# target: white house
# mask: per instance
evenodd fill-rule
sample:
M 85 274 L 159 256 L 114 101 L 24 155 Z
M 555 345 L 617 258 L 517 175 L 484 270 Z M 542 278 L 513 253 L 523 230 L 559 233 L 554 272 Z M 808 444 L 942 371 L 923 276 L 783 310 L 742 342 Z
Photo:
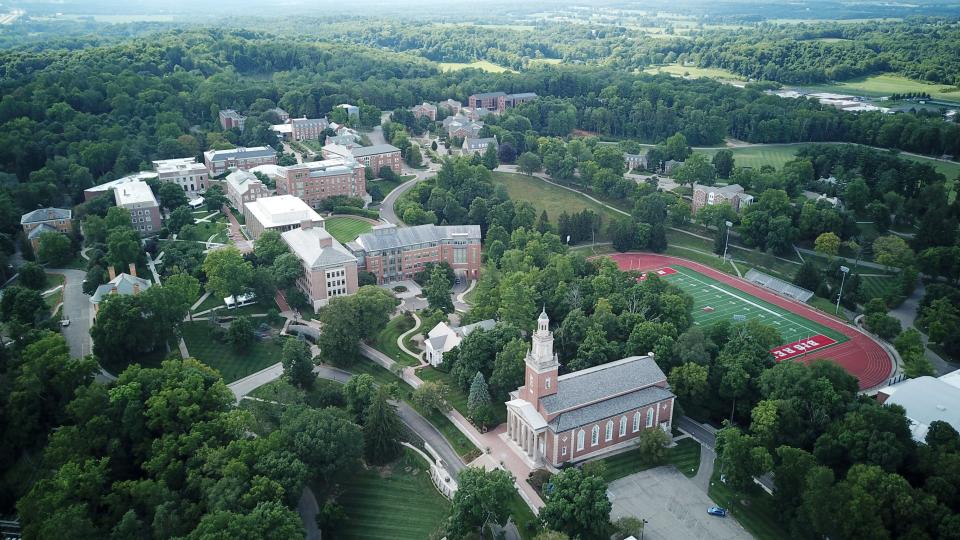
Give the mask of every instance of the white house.
M 428 332 L 424 345 L 425 349 L 426 360 L 434 367 L 439 366 L 443 360 L 443 354 L 456 348 L 461 342 L 466 337 L 475 330 L 479 328 L 487 331 L 492 329 L 496 324 L 494 320 L 490 319 L 462 327 L 450 326 L 445 322 L 441 322 Z

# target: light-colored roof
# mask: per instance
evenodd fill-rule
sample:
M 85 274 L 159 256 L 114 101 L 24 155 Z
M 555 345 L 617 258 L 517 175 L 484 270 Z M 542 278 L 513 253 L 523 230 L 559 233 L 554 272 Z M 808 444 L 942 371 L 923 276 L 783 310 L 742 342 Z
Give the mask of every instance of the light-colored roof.
M 956 429 L 960 430 L 960 388 L 956 386 L 960 383 L 954 373 L 944 376 L 946 380 L 927 376 L 915 378 L 881 391 L 891 395 L 884 403 L 903 406 L 910 421 L 914 439 L 919 441 L 924 440 L 931 423 L 938 420 L 946 422 Z
M 23 225 L 34 223 L 41 223 L 47 221 L 71 219 L 72 214 L 72 210 L 50 207 L 46 208 L 38 209 L 22 215 L 20 223 Z
M 738 184 L 733 184 L 725 186 L 706 186 L 699 184 L 695 184 L 695 190 L 701 190 L 708 193 L 719 193 L 729 197 L 744 194 L 744 188 Z
M 389 144 L 379 144 L 366 147 L 356 147 L 351 149 L 352 155 L 355 157 L 361 157 L 396 152 L 400 152 L 400 149 Z
M 476 99 L 485 99 L 497 97 L 506 96 L 507 94 L 501 91 L 495 92 L 480 93 L 469 96 Z
M 242 196 L 244 194 L 254 185 L 258 183 L 262 184 L 253 172 L 241 169 L 231 172 L 225 179 L 232 189 Z
M 479 225 L 438 226 L 429 224 L 410 227 L 398 228 L 393 225 L 382 225 L 374 227 L 372 231 L 361 235 L 350 245 L 369 252 L 400 248 L 453 239 L 474 239 L 479 240 L 481 236 Z
M 291 171 L 300 170 L 304 170 L 308 171 L 308 176 L 313 178 L 341 174 L 352 171 L 361 166 L 348 154 L 345 158 L 335 153 L 336 157 L 319 161 L 306 162 L 290 166 L 287 169 Z
M 91 297 L 91 303 L 98 304 L 107 296 L 115 293 L 121 295 L 131 295 L 139 288 L 140 293 L 151 287 L 151 281 L 125 273 L 121 273 L 108 283 L 99 286 Z
M 114 195 L 117 206 L 133 205 L 133 204 L 157 206 L 157 201 L 149 185 L 142 181 L 135 181 L 116 186 L 114 189 Z
M 664 373 L 650 356 L 633 356 L 613 362 L 574 372 L 559 377 L 557 381 L 557 393 L 541 398 L 541 404 L 548 413 L 554 413 L 579 407 L 609 396 L 615 396 L 647 387 L 666 380 Z
M 548 425 L 543 418 L 537 411 L 532 404 L 525 400 L 521 399 L 516 399 L 506 402 L 507 407 L 514 409 L 525 419 L 525 424 L 535 431 L 545 428 Z
M 83 191 L 91 193 L 107 192 L 122 184 L 144 180 L 158 177 L 157 173 L 153 171 L 145 171 L 136 173 L 86 189 Z
M 488 137 L 486 138 L 466 138 L 464 141 L 464 148 L 469 150 L 473 150 L 486 149 L 490 145 L 497 146 L 496 138 L 492 137 Z
M 207 171 L 205 165 L 197 162 L 195 158 L 190 157 L 186 158 L 181 158 L 162 160 L 155 160 L 152 163 L 156 172 L 162 174 L 177 172 L 188 173 L 198 173 Z
M 212 150 L 205 152 L 205 156 L 212 162 L 219 161 L 225 161 L 230 159 L 249 158 L 275 156 L 276 152 L 273 148 L 264 146 L 254 147 L 249 148 L 239 147 L 227 150 Z
M 281 233 L 281 237 L 294 253 L 311 268 L 322 268 L 327 266 L 344 264 L 358 261 L 355 257 L 324 229 L 315 226 L 308 229 L 298 228 Z
M 262 165 L 259 165 L 250 169 L 249 172 L 254 173 L 259 172 L 268 176 L 269 177 L 285 177 L 287 168 L 283 166 L 272 164 L 266 164 Z
M 271 130 L 280 133 L 292 133 L 293 126 L 289 123 L 283 123 L 281 124 L 271 125 Z
M 491 331 L 496 325 L 496 321 L 492 319 L 489 319 L 461 327 L 457 331 L 462 337 L 466 337 L 476 330 Z
M 244 203 L 245 211 L 250 213 L 266 228 L 281 227 L 299 224 L 307 220 L 316 223 L 323 222 L 323 218 L 314 210 L 299 198 L 292 195 L 280 195 L 260 198 L 255 201 Z
M 510 94 L 508 97 L 515 99 L 521 99 L 534 98 L 538 97 L 536 93 L 532 92 L 525 92 L 521 93 Z

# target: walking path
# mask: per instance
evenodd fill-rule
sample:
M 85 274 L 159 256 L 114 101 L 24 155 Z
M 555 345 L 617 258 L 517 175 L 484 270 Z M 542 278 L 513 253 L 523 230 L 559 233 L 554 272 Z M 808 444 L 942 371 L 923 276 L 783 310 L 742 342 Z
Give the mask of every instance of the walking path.
M 472 291 L 477 286 L 478 280 L 470 280 L 467 289 L 457 294 L 456 295 L 454 301 L 455 311 L 462 313 L 469 311 L 471 304 L 465 300 L 466 295 Z
M 223 213 L 228 219 L 230 226 L 228 232 L 228 236 L 242 253 L 247 253 L 253 251 L 253 242 L 247 239 L 243 234 L 241 230 L 241 225 L 228 206 L 224 205 L 222 208 Z
M 920 301 L 925 293 L 925 286 L 921 280 L 911 295 L 899 306 L 889 311 L 889 315 L 899 320 L 903 328 L 916 328 L 915 322 Z M 925 357 L 930 361 L 938 376 L 957 370 L 957 366 L 949 363 L 939 355 L 928 348 L 929 337 L 917 328 L 920 333 L 924 349 Z
M 415 321 L 415 325 L 409 330 L 400 335 L 396 341 L 398 346 L 401 350 L 415 359 L 419 362 L 421 366 L 426 366 L 427 364 L 419 355 L 407 348 L 404 342 L 407 336 L 415 332 L 420 328 L 422 321 L 415 312 L 411 311 L 410 313 L 413 317 Z

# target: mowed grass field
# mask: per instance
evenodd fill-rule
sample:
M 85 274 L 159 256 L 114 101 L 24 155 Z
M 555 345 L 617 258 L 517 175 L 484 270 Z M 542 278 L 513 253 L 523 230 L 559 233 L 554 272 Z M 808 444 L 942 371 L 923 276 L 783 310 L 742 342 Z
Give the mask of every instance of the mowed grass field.
M 337 500 L 343 507 L 347 518 L 337 531 L 337 538 L 352 540 L 376 539 L 421 540 L 428 538 L 444 522 L 450 511 L 450 504 L 433 486 L 426 462 L 411 449 L 404 449 L 404 454 L 395 462 L 385 467 L 356 470 L 342 485 L 344 490 Z
M 722 320 L 732 321 L 735 316 L 742 316 L 747 320 L 758 320 L 777 329 L 782 337 L 783 344 L 791 343 L 815 335 L 821 334 L 840 342 L 847 341 L 847 336 L 772 304 L 699 273 L 684 267 L 672 267 L 677 273 L 661 276 L 665 281 L 679 287 L 694 298 L 693 318 L 696 325 L 706 327 Z
M 915 80 L 895 74 L 887 73 L 862 77 L 820 85 L 804 86 L 804 90 L 816 92 L 827 92 L 862 95 L 868 97 L 882 97 L 897 93 L 926 92 L 933 98 L 954 101 L 960 101 L 960 88 L 947 85 L 929 83 Z
M 606 226 L 611 220 L 625 217 L 587 199 L 581 194 L 547 183 L 537 177 L 519 174 L 499 172 L 493 172 L 492 177 L 493 183 L 505 186 L 511 199 L 531 202 L 536 210 L 538 218 L 543 209 L 547 211 L 550 222 L 556 226 L 560 214 L 564 212 L 575 213 L 587 209 L 591 210 L 603 216 L 603 223 L 601 229 L 597 234 L 597 241 L 607 238 Z
M 720 80 L 741 81 L 746 82 L 746 79 L 742 76 L 722 68 L 705 68 L 694 66 L 684 66 L 676 63 L 650 67 L 642 71 L 648 74 L 653 74 L 666 73 L 678 77 L 701 78 L 710 78 Z
M 359 235 L 369 231 L 373 227 L 370 223 L 363 220 L 350 217 L 333 217 L 325 220 L 325 227 L 328 232 L 341 243 L 346 243 L 355 240 Z
M 230 344 L 218 342 L 212 338 L 209 322 L 204 321 L 182 323 L 182 336 L 189 352 L 190 356 L 218 370 L 228 384 L 272 365 L 280 361 L 282 345 L 282 339 L 271 339 L 264 341 L 257 341 L 244 352 L 238 353 Z M 254 326 L 258 325 L 263 319 L 253 319 Z
M 441 71 L 453 71 L 472 68 L 494 73 L 507 72 L 513 72 L 509 68 L 495 64 L 485 60 L 480 60 L 468 63 L 442 62 L 438 63 L 439 67 Z

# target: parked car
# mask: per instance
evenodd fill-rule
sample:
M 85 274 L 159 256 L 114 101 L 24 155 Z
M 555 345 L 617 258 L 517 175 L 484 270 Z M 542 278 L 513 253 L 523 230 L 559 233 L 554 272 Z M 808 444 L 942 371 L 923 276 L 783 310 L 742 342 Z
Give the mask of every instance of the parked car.
M 70 319 L 68 318 L 62 318 L 60 322 L 61 327 L 68 327 L 70 324 Z
M 710 515 L 720 517 L 725 517 L 727 514 L 727 509 L 717 506 L 713 506 L 707 509 L 707 513 Z

